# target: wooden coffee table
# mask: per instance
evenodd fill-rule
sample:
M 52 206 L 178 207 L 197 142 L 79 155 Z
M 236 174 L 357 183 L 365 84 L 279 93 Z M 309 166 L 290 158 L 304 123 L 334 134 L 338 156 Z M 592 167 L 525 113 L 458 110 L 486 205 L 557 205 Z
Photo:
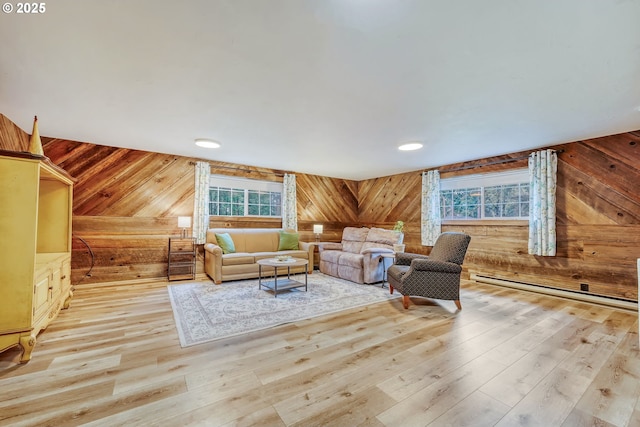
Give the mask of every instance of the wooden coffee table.
M 288 261 L 279 261 L 274 258 L 258 260 L 257 262 L 259 266 L 259 289 L 262 289 L 263 286 L 274 291 L 274 296 L 277 297 L 278 292 L 291 289 L 304 287 L 306 292 L 308 289 L 308 275 L 306 266 L 308 265 L 308 260 L 295 258 Z M 304 272 L 305 276 L 304 283 L 290 278 L 290 268 L 299 266 L 305 266 Z M 262 282 L 262 266 L 274 267 L 274 281 Z M 287 267 L 287 277 L 278 279 L 278 269 Z

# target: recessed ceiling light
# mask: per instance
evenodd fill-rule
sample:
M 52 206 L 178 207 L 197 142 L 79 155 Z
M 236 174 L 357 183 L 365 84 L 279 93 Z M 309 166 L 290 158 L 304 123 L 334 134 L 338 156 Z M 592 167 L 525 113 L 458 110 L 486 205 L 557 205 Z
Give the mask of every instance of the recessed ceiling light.
M 218 148 L 222 145 L 221 144 L 213 140 L 209 139 L 204 139 L 200 138 L 195 140 L 195 144 L 200 147 L 207 148 Z
M 398 149 L 402 151 L 410 151 L 417 150 L 423 147 L 423 144 L 418 142 L 413 142 L 409 143 L 406 143 L 399 146 Z

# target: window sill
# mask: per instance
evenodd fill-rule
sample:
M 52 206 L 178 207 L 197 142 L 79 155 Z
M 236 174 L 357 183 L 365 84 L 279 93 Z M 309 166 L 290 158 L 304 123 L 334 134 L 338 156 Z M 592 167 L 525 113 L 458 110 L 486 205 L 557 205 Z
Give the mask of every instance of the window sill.
M 490 219 L 482 219 L 478 220 L 472 219 L 467 220 L 444 220 L 440 223 L 443 225 L 452 225 L 475 226 L 487 226 L 485 225 L 494 226 L 528 226 L 528 220 L 512 220 Z

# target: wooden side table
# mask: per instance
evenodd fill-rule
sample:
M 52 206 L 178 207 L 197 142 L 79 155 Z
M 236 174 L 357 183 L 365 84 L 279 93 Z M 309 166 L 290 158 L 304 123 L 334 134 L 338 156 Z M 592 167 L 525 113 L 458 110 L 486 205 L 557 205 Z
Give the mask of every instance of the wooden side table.
M 167 276 L 169 281 L 180 280 L 194 280 L 196 272 L 196 243 L 195 238 L 169 237 L 168 259 Z

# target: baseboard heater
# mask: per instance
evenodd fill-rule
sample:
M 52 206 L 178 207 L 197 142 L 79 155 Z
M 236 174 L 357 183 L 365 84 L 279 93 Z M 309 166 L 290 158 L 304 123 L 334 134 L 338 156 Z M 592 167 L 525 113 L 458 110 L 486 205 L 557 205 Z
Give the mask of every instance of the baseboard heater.
M 587 294 L 552 288 L 541 285 L 536 285 L 493 277 L 475 273 L 470 273 L 470 279 L 480 283 L 484 283 L 544 294 L 564 298 L 598 304 L 621 309 L 638 311 L 638 303 L 633 301 L 619 299 Z

